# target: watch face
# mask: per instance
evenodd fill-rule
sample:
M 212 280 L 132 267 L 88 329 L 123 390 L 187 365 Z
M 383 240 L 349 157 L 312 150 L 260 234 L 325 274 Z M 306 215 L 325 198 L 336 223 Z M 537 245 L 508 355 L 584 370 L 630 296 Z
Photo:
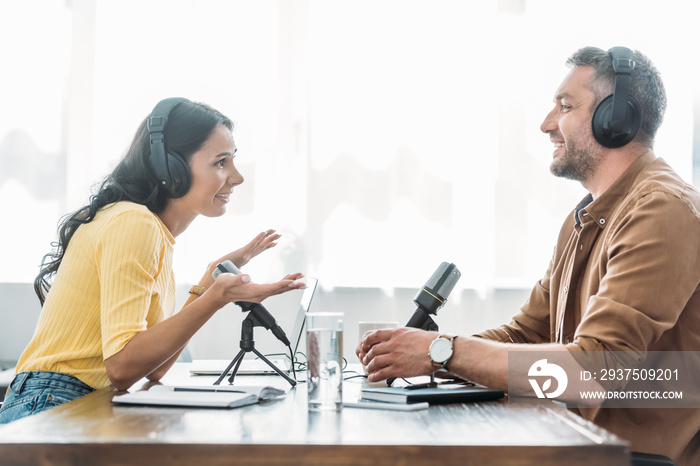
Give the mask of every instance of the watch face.
M 452 354 L 452 345 L 451 341 L 444 338 L 440 337 L 433 342 L 430 347 L 430 356 L 433 361 L 437 363 L 443 363 L 449 359 Z

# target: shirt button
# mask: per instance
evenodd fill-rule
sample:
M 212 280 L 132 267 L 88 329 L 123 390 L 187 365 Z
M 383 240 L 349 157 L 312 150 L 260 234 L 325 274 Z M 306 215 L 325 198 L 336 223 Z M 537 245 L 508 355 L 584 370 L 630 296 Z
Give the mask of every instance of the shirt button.
M 566 293 L 568 291 L 568 287 L 566 285 L 563 289 L 564 292 Z
M 605 219 L 603 218 L 602 217 L 599 221 L 600 224 L 603 225 L 606 223 Z

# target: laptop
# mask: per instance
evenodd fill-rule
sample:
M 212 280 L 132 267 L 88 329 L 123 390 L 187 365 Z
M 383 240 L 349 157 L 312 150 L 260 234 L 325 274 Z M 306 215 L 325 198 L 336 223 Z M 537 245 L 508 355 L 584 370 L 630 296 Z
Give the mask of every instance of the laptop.
M 291 343 L 292 353 L 295 357 L 304 332 L 306 315 L 310 308 L 317 286 L 318 280 L 307 276 L 306 285 L 298 309 L 292 333 L 287 335 Z M 230 359 L 194 359 L 191 364 L 190 375 L 214 375 L 219 376 L 227 367 L 235 355 Z M 277 373 L 266 362 L 258 358 L 251 352 L 244 357 L 236 374 L 247 375 L 266 375 Z M 292 371 L 293 361 L 289 353 L 283 357 L 267 358 L 280 370 L 288 373 Z M 233 367 L 228 374 L 232 373 Z

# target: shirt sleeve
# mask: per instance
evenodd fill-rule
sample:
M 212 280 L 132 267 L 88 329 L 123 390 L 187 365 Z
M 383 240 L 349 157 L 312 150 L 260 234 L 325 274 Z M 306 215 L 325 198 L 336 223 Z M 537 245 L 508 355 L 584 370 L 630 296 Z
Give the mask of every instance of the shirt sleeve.
M 122 350 L 127 343 L 138 333 L 146 329 L 148 325 L 146 318 L 151 304 L 156 279 L 162 268 L 163 239 L 159 228 L 151 212 L 129 211 L 116 216 L 104 231 L 97 248 L 97 261 L 100 285 L 101 325 L 103 358 L 106 359 Z
M 653 192 L 638 199 L 623 212 L 606 236 L 598 273 L 601 277 L 598 292 L 589 299 L 569 349 L 573 351 L 626 351 L 637 352 L 639 361 L 664 332 L 675 326 L 686 305 L 700 283 L 700 225 L 697 211 L 681 197 L 667 192 Z

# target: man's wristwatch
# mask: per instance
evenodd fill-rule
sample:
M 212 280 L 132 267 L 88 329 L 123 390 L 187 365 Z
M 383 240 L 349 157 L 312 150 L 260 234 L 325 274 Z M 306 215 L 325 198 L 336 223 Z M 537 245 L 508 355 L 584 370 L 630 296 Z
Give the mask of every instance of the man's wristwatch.
M 428 355 L 433 366 L 437 369 L 446 369 L 446 365 L 453 354 L 453 342 L 456 337 L 449 336 L 444 334 L 439 336 L 430 344 Z

